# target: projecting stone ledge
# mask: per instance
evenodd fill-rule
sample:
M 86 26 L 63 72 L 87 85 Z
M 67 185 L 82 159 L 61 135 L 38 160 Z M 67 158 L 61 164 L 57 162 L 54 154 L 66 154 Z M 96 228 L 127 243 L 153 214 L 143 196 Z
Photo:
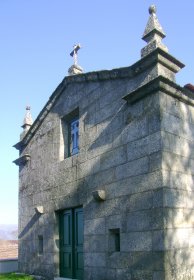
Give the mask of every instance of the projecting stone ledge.
M 141 87 L 131 92 L 122 98 L 125 100 L 129 103 L 133 103 L 151 94 L 153 94 L 159 92 L 159 91 L 172 96 L 183 102 L 192 106 L 194 106 L 194 101 L 189 95 L 187 90 L 168 79 L 162 76 L 160 76 Z
M 20 157 L 14 161 L 12 162 L 19 166 L 25 165 L 30 159 L 31 158 L 29 154 L 26 154 Z

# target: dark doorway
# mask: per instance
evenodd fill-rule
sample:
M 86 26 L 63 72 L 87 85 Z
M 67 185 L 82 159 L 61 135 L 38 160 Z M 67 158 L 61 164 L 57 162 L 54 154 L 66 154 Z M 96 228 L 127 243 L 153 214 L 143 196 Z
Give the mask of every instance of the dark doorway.
M 69 278 L 83 280 L 83 208 L 78 208 L 65 210 L 60 213 L 60 273 L 61 277 L 65 277 Z

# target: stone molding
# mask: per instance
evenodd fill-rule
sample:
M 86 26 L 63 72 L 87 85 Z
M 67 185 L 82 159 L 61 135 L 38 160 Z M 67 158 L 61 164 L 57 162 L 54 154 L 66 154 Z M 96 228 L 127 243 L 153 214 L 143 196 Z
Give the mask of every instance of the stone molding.
M 24 154 L 24 155 L 20 157 L 14 161 L 12 162 L 19 166 L 25 165 L 30 159 L 31 158 L 29 154 Z
M 189 94 L 187 90 L 168 79 L 162 76 L 158 76 L 158 77 L 148 83 L 124 96 L 123 99 L 132 104 L 141 99 L 151 94 L 153 94 L 159 91 L 168 94 L 189 105 L 194 106 L 194 100 L 190 97 L 188 96 Z

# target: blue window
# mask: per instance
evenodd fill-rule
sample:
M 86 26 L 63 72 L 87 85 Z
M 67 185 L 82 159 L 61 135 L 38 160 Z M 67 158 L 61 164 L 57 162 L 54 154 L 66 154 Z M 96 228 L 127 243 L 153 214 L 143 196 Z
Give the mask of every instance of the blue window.
M 74 119 L 70 121 L 69 130 L 69 135 L 70 139 L 69 144 L 69 153 L 70 155 L 74 155 L 78 153 L 79 151 L 79 119 L 77 118 L 75 119 Z

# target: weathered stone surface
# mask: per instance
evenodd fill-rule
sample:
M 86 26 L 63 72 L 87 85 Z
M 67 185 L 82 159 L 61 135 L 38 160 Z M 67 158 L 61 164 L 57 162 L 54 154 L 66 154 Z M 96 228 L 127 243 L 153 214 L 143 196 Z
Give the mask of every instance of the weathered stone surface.
M 158 151 L 161 150 L 161 136 L 160 132 L 157 132 L 139 140 L 132 142 L 130 142 L 127 146 L 127 151 L 128 161 L 129 161 L 140 158 Z
M 121 247 L 121 251 L 125 252 L 136 251 L 151 251 L 152 249 L 152 236 L 151 232 L 145 231 L 141 231 L 143 232 L 135 232 L 125 233 L 121 234 L 121 241 L 122 239 Z
M 66 209 L 72 209 L 82 206 L 84 219 L 84 280 L 187 280 L 194 279 L 192 270 L 194 246 L 194 217 L 194 102 L 187 90 L 173 83 L 175 74 L 183 65 L 159 47 L 153 51 L 157 44 L 150 41 L 152 34 L 145 35 L 150 45 L 143 49 L 144 57 L 132 66 L 108 71 L 101 71 L 66 77 L 53 94 L 28 132 L 16 146 L 20 151 L 20 156 L 30 154 L 30 160 L 20 167 L 19 206 L 20 211 L 19 234 L 20 241 L 19 260 L 20 271 L 43 276 L 49 280 L 60 274 L 60 233 L 59 214 Z M 67 152 L 68 126 L 63 123 L 74 111 L 79 112 L 79 153 L 70 157 Z M 106 201 L 96 201 L 91 193 L 100 189 L 106 193 Z M 43 238 L 44 248 L 42 256 L 38 252 L 38 242 L 40 234 Z M 34 211 L 37 206 L 43 207 L 44 211 L 41 215 Z
M 100 252 L 104 252 L 107 247 L 106 244 L 107 241 L 103 234 L 99 235 L 95 233 L 94 235 L 85 235 L 84 244 L 84 252 L 95 252 L 99 253 Z
M 88 267 L 86 266 L 93 267 L 97 267 L 101 268 L 102 267 L 106 267 L 106 258 L 105 253 L 85 253 L 85 266 Z
M 104 234 L 105 232 L 105 219 L 103 218 L 97 218 L 99 219 L 87 220 L 85 222 L 85 227 L 84 225 L 85 233 L 86 235 L 91 234 Z
M 142 158 L 135 160 L 132 161 L 125 164 L 121 165 L 116 168 L 116 179 L 118 180 L 123 179 L 127 177 L 139 175 L 143 174 L 148 172 L 149 164 L 149 162 L 148 157 L 142 157 Z

